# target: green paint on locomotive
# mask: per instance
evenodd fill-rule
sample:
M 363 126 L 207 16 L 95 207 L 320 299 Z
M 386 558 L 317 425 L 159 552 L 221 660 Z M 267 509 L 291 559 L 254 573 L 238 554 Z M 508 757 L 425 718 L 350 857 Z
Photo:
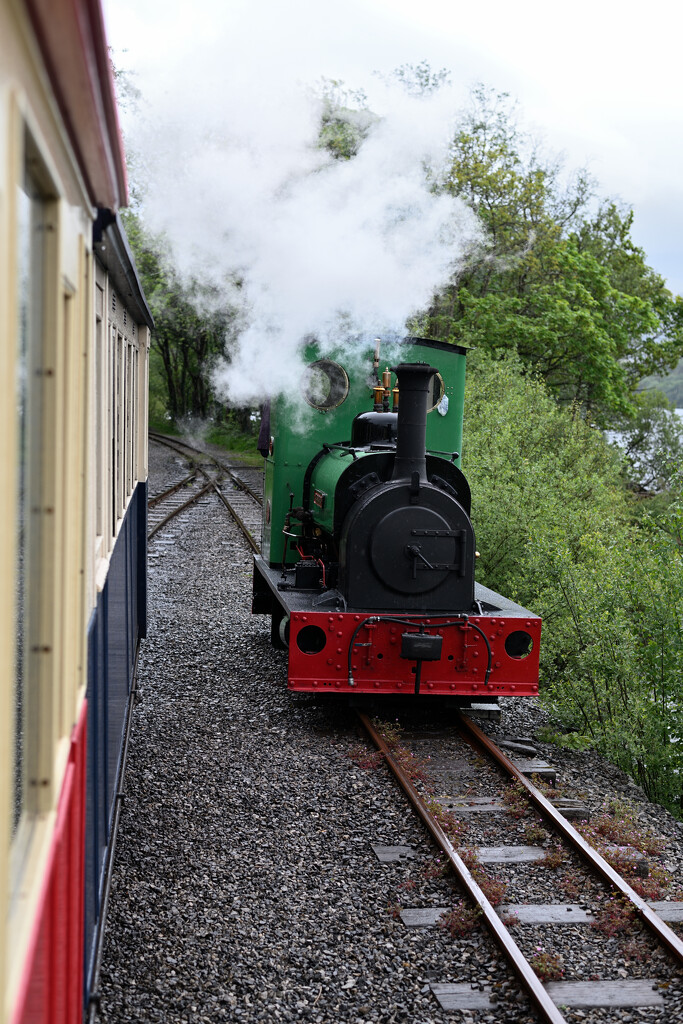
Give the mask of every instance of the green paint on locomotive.
M 300 557 L 282 533 L 287 512 L 304 504 L 304 484 L 307 467 L 324 445 L 349 443 L 354 417 L 373 408 L 373 397 L 370 385 L 372 374 L 373 349 L 349 356 L 342 353 L 327 352 L 321 357 L 315 345 L 306 348 L 305 359 L 309 365 L 322 358 L 339 364 L 348 378 L 348 392 L 339 405 L 324 409 L 312 408 L 304 399 L 304 384 L 297 402 L 287 396 L 280 396 L 271 403 L 271 435 L 273 439 L 273 452 L 265 461 L 264 512 L 262 535 L 262 555 L 271 566 L 288 565 L 296 563 Z M 450 462 L 450 452 L 461 453 L 466 358 L 464 349 L 437 342 L 412 338 L 383 348 L 380 354 L 380 371 L 399 362 L 428 362 L 439 370 L 448 404 L 445 416 L 434 407 L 427 415 L 426 444 L 429 453 L 449 453 L 444 456 Z M 350 455 L 335 451 L 329 453 L 316 470 L 315 481 L 322 507 L 311 502 L 317 525 L 330 534 L 334 520 L 334 497 L 337 480 L 349 464 Z M 327 401 L 336 401 L 333 394 Z

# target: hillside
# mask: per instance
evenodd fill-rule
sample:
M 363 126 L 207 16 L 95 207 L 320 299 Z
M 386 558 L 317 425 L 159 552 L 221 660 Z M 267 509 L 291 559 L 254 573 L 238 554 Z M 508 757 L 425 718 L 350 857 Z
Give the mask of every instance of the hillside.
M 669 400 L 678 408 L 683 408 L 683 358 L 668 376 L 662 377 L 651 376 L 643 379 L 640 385 L 641 389 L 649 389 L 656 388 L 664 393 Z

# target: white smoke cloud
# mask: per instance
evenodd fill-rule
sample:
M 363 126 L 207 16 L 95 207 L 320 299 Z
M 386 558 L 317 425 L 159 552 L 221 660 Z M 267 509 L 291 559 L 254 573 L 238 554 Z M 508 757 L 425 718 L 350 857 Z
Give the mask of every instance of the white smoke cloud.
M 238 404 L 261 399 L 266 391 L 296 391 L 301 377 L 299 350 L 303 337 L 313 334 L 324 342 L 340 342 L 340 321 L 347 334 L 365 338 L 405 332 L 406 319 L 427 307 L 435 290 L 446 283 L 481 237 L 475 217 L 457 198 L 431 192 L 424 168 L 437 171 L 447 162 L 456 101 L 445 89 L 427 98 L 410 97 L 399 85 L 377 84 L 369 103 L 378 117 L 354 160 L 338 161 L 317 147 L 322 101 L 281 63 L 265 77 L 263 61 L 252 66 L 237 58 L 238 50 L 255 51 L 259 26 L 244 19 L 228 45 L 207 39 L 201 54 L 193 54 L 192 74 L 184 73 L 171 56 L 151 77 L 138 79 L 149 109 L 146 116 L 126 128 L 129 144 L 138 156 L 145 179 L 144 220 L 152 230 L 166 232 L 181 272 L 213 284 L 227 301 L 240 303 L 243 326 L 237 352 L 215 374 L 218 391 Z M 236 273 L 242 285 L 234 291 Z

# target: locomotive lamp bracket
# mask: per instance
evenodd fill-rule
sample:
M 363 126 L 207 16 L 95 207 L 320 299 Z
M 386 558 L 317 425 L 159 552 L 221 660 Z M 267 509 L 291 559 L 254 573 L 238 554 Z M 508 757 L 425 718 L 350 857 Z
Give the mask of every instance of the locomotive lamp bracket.
M 403 633 L 401 637 L 401 658 L 415 661 L 415 677 L 414 692 L 416 696 L 420 693 L 421 674 L 423 661 L 436 661 L 441 659 L 442 643 L 443 637 L 439 635 L 431 635 L 424 632 L 424 627 L 421 625 L 420 632 Z
M 443 637 L 439 635 L 433 635 L 421 632 L 408 632 L 401 635 L 401 658 L 418 661 L 436 661 L 441 659 Z

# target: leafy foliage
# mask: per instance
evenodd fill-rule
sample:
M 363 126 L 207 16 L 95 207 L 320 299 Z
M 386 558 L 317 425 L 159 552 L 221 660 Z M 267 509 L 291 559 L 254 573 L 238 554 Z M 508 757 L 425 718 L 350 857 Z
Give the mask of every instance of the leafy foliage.
M 660 519 L 633 516 L 633 500 L 622 486 L 619 457 L 596 429 L 590 427 L 574 410 L 556 406 L 543 384 L 521 371 L 517 356 L 498 361 L 480 354 L 469 382 L 466 409 L 466 468 L 474 497 L 473 516 L 481 557 L 478 568 L 480 581 L 534 609 L 544 620 L 541 656 L 543 693 L 559 718 L 639 780 L 649 796 L 678 811 L 683 789 L 683 753 L 678 738 L 683 734 L 681 681 L 683 664 L 683 505 L 675 499 Z
M 348 160 L 356 155 L 363 141 L 372 127 L 377 121 L 377 117 L 369 110 L 365 93 L 361 90 L 348 90 L 340 81 L 332 79 L 324 79 L 320 86 L 322 101 L 321 121 L 319 135 L 319 146 L 327 150 L 337 159 Z
M 223 410 L 217 409 L 210 381 L 211 372 L 218 356 L 223 354 L 234 318 L 234 312 L 221 306 L 219 298 L 197 282 L 183 283 L 172 264 L 163 238 L 153 237 L 145 230 L 136 214 L 130 210 L 123 213 L 126 229 L 155 324 L 150 361 L 150 419 L 159 426 L 169 416 L 174 423 L 187 416 L 205 419 L 217 413 L 220 420 Z
M 600 432 L 588 426 L 575 409 L 559 408 L 540 381 L 525 373 L 518 357 L 510 356 L 498 362 L 483 353 L 475 353 L 470 359 L 469 381 L 465 404 L 464 459 L 473 494 L 472 516 L 481 553 L 478 563 L 479 581 L 524 600 L 534 596 L 519 569 L 543 536 L 564 536 L 573 552 L 579 552 L 584 535 L 609 524 L 615 515 L 615 504 L 625 510 L 625 499 L 622 495 L 619 456 L 606 445 Z
M 628 477 L 639 489 L 657 493 L 671 491 L 683 462 L 683 420 L 676 414 L 666 397 L 660 391 L 643 391 L 634 395 L 634 412 L 632 416 L 615 418 L 613 425 L 619 440 L 619 447 L 623 451 L 629 468 Z
M 589 215 L 594 183 L 581 171 L 567 185 L 563 184 L 559 162 L 544 159 L 531 138 L 518 126 L 515 109 L 505 96 L 480 86 L 474 91 L 471 109 L 464 115 L 453 142 L 451 171 L 441 187 L 465 200 L 478 213 L 488 231 L 489 245 L 452 286 L 434 300 L 427 326 L 431 336 L 484 348 L 495 353 L 515 350 L 523 361 L 543 376 L 556 398 L 565 403 L 578 402 L 595 417 L 606 419 L 630 411 L 633 390 L 644 375 L 673 367 L 683 352 L 683 319 L 681 301 L 673 299 L 660 276 L 647 266 L 644 253 L 631 240 L 633 213 L 608 202 Z
M 400 66 L 393 71 L 390 78 L 400 83 L 408 95 L 415 96 L 426 96 L 435 92 L 443 86 L 450 82 L 450 72 L 445 67 L 433 72 L 428 61 L 424 60 L 418 64 L 406 63 Z
M 590 253 L 607 272 L 611 286 L 621 295 L 629 297 L 635 310 L 640 302 L 641 329 L 637 331 L 639 320 L 634 323 L 627 318 L 621 326 L 623 334 L 617 356 L 623 360 L 629 385 L 634 388 L 643 376 L 666 372 L 675 366 L 681 355 L 681 341 L 683 329 L 683 300 L 679 297 L 674 298 L 667 289 L 663 278 L 647 265 L 644 251 L 632 242 L 631 233 L 634 217 L 633 210 L 610 202 L 604 202 L 593 219 L 583 219 L 575 236 L 579 252 Z M 651 318 L 651 330 L 647 331 L 644 313 Z M 618 311 L 615 307 L 612 319 L 616 322 Z
M 656 389 L 665 395 L 668 400 L 677 408 L 683 408 L 683 359 L 681 359 L 671 373 L 663 377 L 655 375 L 649 376 L 642 381 L 640 386 L 644 389 Z

